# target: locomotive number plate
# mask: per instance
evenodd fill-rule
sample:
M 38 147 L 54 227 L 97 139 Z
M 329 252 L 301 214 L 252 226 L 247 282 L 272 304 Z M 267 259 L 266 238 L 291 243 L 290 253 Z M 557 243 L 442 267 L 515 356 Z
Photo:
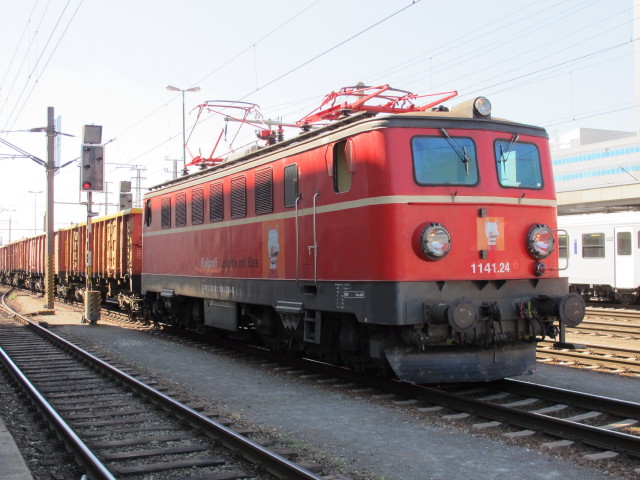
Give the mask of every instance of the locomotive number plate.
M 500 273 L 510 273 L 512 266 L 510 262 L 479 262 L 471 264 L 471 270 L 473 274 Z

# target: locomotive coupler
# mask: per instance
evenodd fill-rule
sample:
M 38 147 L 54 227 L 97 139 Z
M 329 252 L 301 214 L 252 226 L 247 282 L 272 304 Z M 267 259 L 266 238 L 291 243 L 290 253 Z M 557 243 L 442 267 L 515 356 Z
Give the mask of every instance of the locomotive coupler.
M 489 303 L 484 302 L 481 306 L 481 311 L 488 319 L 488 325 L 492 333 L 491 338 L 487 335 L 485 346 L 485 348 L 494 348 L 499 344 L 507 342 L 507 337 L 503 330 L 502 319 L 502 313 L 496 301 Z M 497 332 L 495 323 L 497 323 L 499 328 Z
M 531 333 L 530 337 L 526 338 L 526 342 L 542 342 L 545 337 L 546 328 L 537 311 L 532 305 L 532 301 L 525 302 L 521 300 L 518 305 L 519 316 L 527 321 L 530 327 Z M 537 322 L 540 328 L 540 337 L 537 336 L 536 326 L 534 322 Z

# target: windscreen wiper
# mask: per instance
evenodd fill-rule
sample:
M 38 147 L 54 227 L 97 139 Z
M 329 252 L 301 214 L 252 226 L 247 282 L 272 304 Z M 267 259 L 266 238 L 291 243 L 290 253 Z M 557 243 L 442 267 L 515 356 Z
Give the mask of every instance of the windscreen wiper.
M 507 159 L 506 157 L 510 152 L 513 145 L 519 138 L 519 134 L 514 134 L 509 144 L 508 144 L 506 150 L 505 148 L 504 150 L 502 145 L 500 145 L 500 157 L 497 161 L 502 163 L 503 170 L 503 174 L 505 172 Z
M 469 166 L 471 159 L 467 153 L 466 147 L 460 147 L 456 141 L 452 138 L 444 128 L 441 128 L 440 130 L 448 141 L 453 150 L 454 150 L 464 164 L 467 177 L 469 174 Z

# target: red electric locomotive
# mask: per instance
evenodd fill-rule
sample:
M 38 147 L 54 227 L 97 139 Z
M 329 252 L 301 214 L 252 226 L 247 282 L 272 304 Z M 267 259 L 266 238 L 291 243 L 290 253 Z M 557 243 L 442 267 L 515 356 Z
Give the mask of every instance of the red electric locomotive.
M 418 97 L 385 87 L 353 88 L 328 97 L 323 109 L 300 122 L 307 132 L 153 188 L 144 199 L 142 288 L 155 319 L 230 332 L 256 332 L 270 348 L 296 351 L 359 368 L 390 368 L 400 379 L 421 383 L 493 380 L 534 370 L 536 340 L 556 334 L 555 319 L 576 326 L 584 317 L 584 303 L 578 295 L 568 294 L 567 280 L 559 276 L 555 246 L 556 204 L 547 133 L 541 128 L 492 118 L 488 99 L 480 97 L 449 110 L 434 103 L 418 108 L 411 101 Z M 336 120 L 315 130 L 307 127 L 317 119 Z M 346 104 L 336 102 L 347 94 L 357 101 Z M 366 105 L 374 97 L 385 101 Z

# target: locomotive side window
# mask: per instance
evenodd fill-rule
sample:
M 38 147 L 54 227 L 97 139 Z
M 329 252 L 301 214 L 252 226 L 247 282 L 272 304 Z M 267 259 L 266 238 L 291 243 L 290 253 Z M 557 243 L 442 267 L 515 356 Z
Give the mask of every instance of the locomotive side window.
M 176 210 L 175 214 L 176 216 L 175 223 L 176 227 L 181 227 L 186 225 L 186 192 L 179 192 L 176 196 Z
M 271 167 L 256 171 L 255 176 L 255 210 L 256 214 L 264 214 L 273 212 L 273 172 Z
M 171 196 L 166 196 L 162 197 L 161 204 L 161 228 L 171 228 Z
M 145 203 L 145 223 L 147 227 L 151 226 L 152 220 L 151 199 L 147 199 Z
M 346 140 L 337 143 L 334 147 L 333 152 L 333 170 L 334 191 L 337 193 L 344 193 L 349 191 L 351 187 L 351 177 L 352 175 L 348 164 L 350 160 L 349 155 L 348 143 Z
M 542 189 L 542 178 L 539 152 L 536 144 L 517 142 L 517 135 L 510 140 L 497 140 L 495 143 L 495 153 L 497 164 L 498 179 L 501 186 L 511 188 Z
M 560 234 L 562 235 L 558 235 L 558 238 L 559 258 L 568 258 L 568 240 L 567 235 L 566 235 Z
M 478 183 L 478 175 L 475 144 L 470 138 L 458 137 L 450 137 L 447 132 L 447 137 L 413 137 L 411 141 L 414 175 L 415 181 L 420 185 L 474 185 Z
M 293 164 L 285 167 L 284 170 L 284 203 L 285 207 L 294 207 L 299 194 L 298 185 L 298 169 L 297 164 Z
M 625 255 L 627 256 L 632 254 L 632 241 L 631 232 L 617 232 L 616 241 L 617 255 Z
M 605 258 L 605 237 L 603 233 L 591 233 L 589 234 L 582 234 L 582 254 L 583 258 Z
M 192 190 L 192 196 L 191 221 L 192 225 L 198 225 L 204 223 L 204 195 L 202 187 L 197 187 Z
M 244 176 L 242 176 L 231 179 L 231 218 L 242 218 L 246 216 L 246 180 Z
M 224 217 L 223 185 L 222 182 L 215 182 L 210 185 L 210 214 L 209 216 L 210 222 L 222 221 Z

